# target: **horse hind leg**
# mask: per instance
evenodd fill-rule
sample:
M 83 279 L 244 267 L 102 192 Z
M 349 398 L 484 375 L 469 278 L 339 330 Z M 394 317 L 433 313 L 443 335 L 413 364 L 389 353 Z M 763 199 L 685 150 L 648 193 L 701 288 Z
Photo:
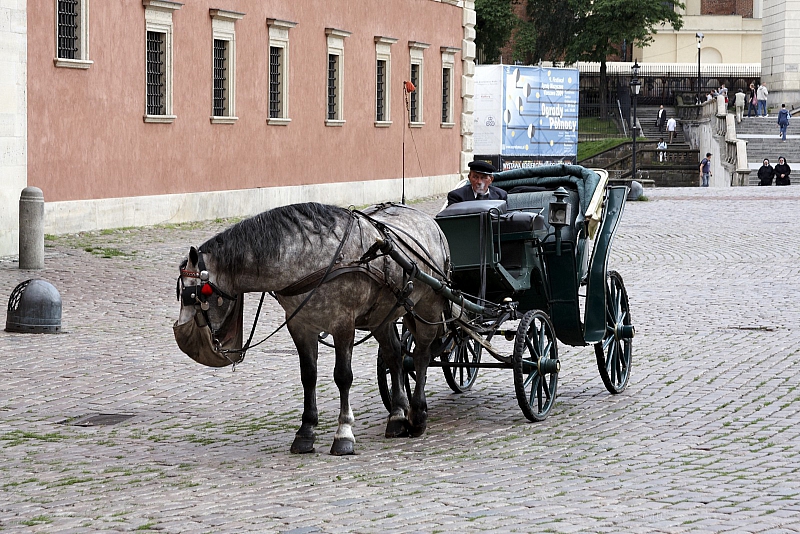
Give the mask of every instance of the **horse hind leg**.
M 334 370 L 334 380 L 339 390 L 340 396 L 340 411 L 338 419 L 338 426 L 334 436 L 334 440 L 330 453 L 337 456 L 354 454 L 355 438 L 352 429 L 354 418 L 349 399 L 349 395 L 353 380 L 353 376 L 351 364 L 355 331 L 354 329 L 344 333 L 334 334 L 336 360 Z
M 393 322 L 379 329 L 374 330 L 373 335 L 379 343 L 381 357 L 391 372 L 391 384 L 392 406 L 387 422 L 385 437 L 390 438 L 405 437 L 409 435 L 408 422 L 406 416 L 409 406 L 405 391 L 405 377 L 402 367 L 402 348 Z
M 438 326 L 421 324 L 417 321 L 415 332 L 416 343 L 413 353 L 414 365 L 417 377 L 414 391 L 410 400 L 410 406 L 407 416 L 410 437 L 418 437 L 424 434 L 427 426 L 427 404 L 425 392 L 427 373 L 431 356 L 431 344 L 438 334 Z
M 314 452 L 315 434 L 314 430 L 318 423 L 318 414 L 316 402 L 316 386 L 318 353 L 317 334 L 304 331 L 289 324 L 288 328 L 297 348 L 300 360 L 301 381 L 304 389 L 304 406 L 301 426 L 297 432 L 290 449 L 291 453 L 297 454 Z

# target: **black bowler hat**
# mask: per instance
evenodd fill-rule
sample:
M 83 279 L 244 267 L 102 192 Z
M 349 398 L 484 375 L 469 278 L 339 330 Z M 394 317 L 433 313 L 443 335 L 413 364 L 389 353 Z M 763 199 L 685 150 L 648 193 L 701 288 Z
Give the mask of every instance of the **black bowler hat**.
M 484 174 L 492 174 L 496 172 L 495 168 L 492 164 L 485 161 L 476 160 L 469 163 L 468 166 L 471 171 L 473 171 Z

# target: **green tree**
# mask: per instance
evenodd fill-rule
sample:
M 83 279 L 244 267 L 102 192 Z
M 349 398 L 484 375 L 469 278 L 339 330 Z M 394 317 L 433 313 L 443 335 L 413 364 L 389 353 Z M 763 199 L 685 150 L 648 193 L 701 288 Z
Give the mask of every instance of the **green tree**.
M 476 20 L 476 36 L 475 41 L 477 50 L 482 50 L 485 56 L 485 62 L 490 63 L 496 62 L 500 57 L 500 50 L 509 40 L 517 20 L 512 8 L 511 0 L 475 0 Z
M 600 63 L 600 89 L 601 105 L 606 106 L 606 60 L 609 55 L 621 53 L 622 43 L 636 43 L 641 46 L 646 46 L 651 42 L 658 26 L 670 25 L 678 31 L 683 25 L 682 17 L 675 11 L 675 7 L 684 8 L 681 2 L 665 2 L 657 0 L 528 0 L 526 14 L 536 33 L 535 49 L 530 52 L 535 62 L 541 59 L 571 63 L 579 61 L 592 61 Z M 600 111 L 605 117 L 605 108 Z

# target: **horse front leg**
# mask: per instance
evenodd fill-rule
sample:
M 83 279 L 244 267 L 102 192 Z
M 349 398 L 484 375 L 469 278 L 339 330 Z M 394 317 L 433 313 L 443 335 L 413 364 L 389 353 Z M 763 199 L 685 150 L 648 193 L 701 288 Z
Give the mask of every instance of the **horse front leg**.
M 318 423 L 318 414 L 316 402 L 316 390 L 318 351 L 317 333 L 297 327 L 293 327 L 290 323 L 288 329 L 298 351 L 300 362 L 301 381 L 304 389 L 304 406 L 301 425 L 290 448 L 290 452 L 296 454 L 314 452 L 315 433 L 314 431 Z
M 351 365 L 355 331 L 353 327 L 334 334 L 335 354 L 334 380 L 339 390 L 340 396 L 340 411 L 338 419 L 338 426 L 334 436 L 334 440 L 330 453 L 334 455 L 353 455 L 355 439 L 352 430 L 354 418 L 350 404 L 349 395 L 353 379 L 352 369 Z

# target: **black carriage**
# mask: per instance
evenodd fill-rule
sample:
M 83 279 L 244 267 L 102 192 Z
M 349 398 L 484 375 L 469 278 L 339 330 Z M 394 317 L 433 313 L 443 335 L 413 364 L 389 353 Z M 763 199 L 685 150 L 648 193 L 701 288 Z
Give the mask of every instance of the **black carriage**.
M 412 275 L 445 295 L 453 304 L 445 313 L 446 332 L 432 347 L 431 366 L 442 367 L 448 386 L 457 393 L 471 388 L 481 368 L 512 368 L 517 400 L 526 418 L 537 422 L 547 417 L 555 401 L 560 368 L 557 341 L 573 346 L 594 345 L 599 373 L 609 393 L 623 392 L 630 378 L 633 330 L 627 294 L 621 275 L 607 268 L 611 244 L 624 208 L 628 187 L 607 185 L 607 173 L 576 166 L 558 165 L 496 173 L 494 185 L 508 191 L 508 201 L 475 201 L 450 205 L 435 217 L 448 240 L 451 257 L 451 281 L 447 285 L 420 272 L 410 259 L 385 242 L 383 249 Z M 408 392 L 415 377 L 411 355 L 414 339 L 405 328 L 400 332 L 406 382 Z M 391 396 L 388 370 L 379 353 L 377 364 L 379 387 L 383 403 L 390 409 Z M 514 345 L 510 354 L 492 345 L 499 335 Z M 519 320 L 517 328 L 505 328 L 506 322 Z

